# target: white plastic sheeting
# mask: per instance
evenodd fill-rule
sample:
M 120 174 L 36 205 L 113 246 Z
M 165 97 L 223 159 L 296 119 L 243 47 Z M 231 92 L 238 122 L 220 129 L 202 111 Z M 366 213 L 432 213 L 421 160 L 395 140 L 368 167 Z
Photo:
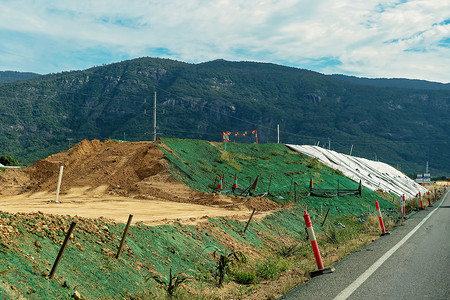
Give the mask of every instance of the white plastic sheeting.
M 316 146 L 304 145 L 293 145 L 287 144 L 287 146 L 293 150 L 315 158 L 330 167 L 341 171 L 344 175 L 357 182 L 361 181 L 363 186 L 374 191 L 379 190 L 392 193 L 400 197 L 404 194 L 407 199 L 414 198 L 420 191 L 423 195 L 427 190 L 410 178 L 390 165 L 380 162 L 339 153 Z

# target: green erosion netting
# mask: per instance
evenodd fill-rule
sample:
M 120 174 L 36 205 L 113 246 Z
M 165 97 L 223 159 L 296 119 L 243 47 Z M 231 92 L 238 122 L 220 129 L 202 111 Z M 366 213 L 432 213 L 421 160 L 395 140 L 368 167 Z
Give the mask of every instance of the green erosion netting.
M 266 197 L 281 204 L 294 201 L 297 195 L 297 202 L 319 211 L 331 207 L 330 213 L 334 216 L 345 214 L 361 214 L 374 210 L 374 203 L 377 199 L 383 209 L 394 208 L 394 204 L 381 195 L 363 187 L 362 197 L 354 196 L 335 197 L 326 199 L 319 197 L 307 197 L 310 180 L 312 177 L 315 188 L 330 189 L 337 189 L 338 183 L 340 189 L 357 189 L 359 184 L 344 176 L 339 172 L 328 167 L 311 157 L 292 151 L 282 144 L 246 144 L 228 143 L 226 152 L 222 143 L 215 143 L 199 140 L 163 139 L 160 147 L 165 153 L 165 158 L 171 163 L 173 176 L 197 191 L 211 193 L 217 185 L 219 176 L 224 175 L 223 185 L 225 190 L 230 191 L 236 174 L 240 189 L 246 188 L 259 176 L 257 192 L 261 194 L 267 192 L 270 184 L 270 195 Z
M 142 297 L 152 299 L 161 294 L 161 286 L 150 278 L 156 274 L 166 278 L 171 267 L 174 274 L 181 271 L 196 279 L 187 283 L 194 285 L 200 283 L 214 288 L 216 283 L 215 273 L 216 261 L 211 254 L 216 249 L 232 251 L 245 251 L 250 249 L 264 257 L 282 245 L 306 240 L 303 210 L 307 207 L 316 231 L 320 233 L 324 229 L 320 226 L 329 207 L 330 214 L 324 227 L 338 221 L 344 223 L 349 214 L 359 215 L 374 211 L 374 200 L 378 200 L 384 209 L 391 209 L 395 206 L 382 195 L 363 188 L 363 197 L 352 196 L 328 198 L 306 197 L 311 176 L 316 188 L 336 188 L 338 177 L 342 188 L 356 189 L 358 184 L 310 158 L 291 151 L 281 144 L 229 144 L 225 153 L 222 144 L 213 144 L 205 141 L 165 139 L 161 145 L 172 168 L 171 172 L 179 179 L 194 189 L 211 193 L 214 177 L 225 174 L 225 188 L 230 188 L 236 173 L 240 187 L 247 185 L 259 175 L 258 193 L 267 190 L 270 176 L 272 176 L 269 198 L 282 204 L 290 202 L 294 204 L 270 214 L 260 221 L 253 220 L 244 235 L 245 222 L 224 218 L 209 219 L 207 223 L 197 226 L 177 224 L 159 226 L 148 226 L 138 223 L 130 228 L 122 254 L 118 260 L 114 258 L 126 224 L 116 224 L 102 219 L 98 220 L 37 214 L 17 214 L 1 213 L 0 264 L 0 299 L 12 299 L 22 297 L 33 299 L 70 299 L 75 289 L 88 299 L 118 299 Z M 55 281 L 47 278 L 70 224 L 74 220 L 78 221 L 55 275 Z M 291 180 L 297 182 L 297 201 L 294 202 L 294 187 L 289 194 Z
M 76 289 L 87 299 L 120 299 L 140 296 L 155 297 L 161 288 L 150 276 L 157 274 L 162 277 L 167 277 L 170 268 L 175 272 L 183 272 L 196 279 L 212 286 L 216 284 L 215 273 L 216 262 L 211 254 L 216 249 L 232 251 L 244 251 L 249 248 L 262 254 L 272 253 L 287 241 L 305 241 L 303 214 L 302 206 L 295 207 L 278 211 L 266 217 L 260 222 L 252 221 L 246 233 L 242 232 L 246 223 L 224 218 L 210 219 L 206 225 L 200 226 L 183 225 L 178 223 L 161 226 L 146 226 L 140 223 L 130 227 L 123 252 L 118 260 L 114 259 L 125 225 L 81 218 L 76 219 L 77 224 L 56 272 L 54 281 L 47 278 L 70 224 L 75 219 L 62 216 L 49 216 L 40 214 L 16 215 L 3 213 L 0 220 L 3 228 L 16 228 L 10 235 L 2 235 L 0 254 L 0 298 L 4 299 L 24 297 L 34 299 L 69 299 Z M 310 211 L 317 232 L 321 231 L 320 222 L 324 216 Z

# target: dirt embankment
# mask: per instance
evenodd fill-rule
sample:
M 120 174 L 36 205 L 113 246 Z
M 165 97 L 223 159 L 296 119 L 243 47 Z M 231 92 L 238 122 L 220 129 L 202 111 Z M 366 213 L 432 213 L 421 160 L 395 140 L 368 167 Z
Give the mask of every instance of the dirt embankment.
M 277 204 L 265 198 L 248 198 L 202 193 L 191 189 L 174 178 L 168 171 L 168 163 L 164 158 L 164 154 L 154 142 L 132 142 L 122 143 L 109 140 L 104 142 L 83 140 L 67 151 L 56 154 L 42 160 L 23 170 L 9 170 L 0 173 L 0 198 L 14 196 L 11 200 L 26 198 L 51 203 L 51 195 L 55 193 L 59 174 L 60 166 L 64 166 L 63 178 L 61 188 L 61 198 L 67 202 L 71 199 L 72 207 L 77 202 L 92 206 L 92 201 L 101 201 L 102 205 L 95 205 L 105 211 L 110 206 L 102 202 L 111 202 L 110 207 L 114 208 L 120 201 L 122 205 L 128 201 L 131 207 L 142 206 L 151 211 L 152 200 L 158 202 L 158 208 L 161 208 L 161 202 L 174 202 L 185 203 L 192 206 L 186 208 L 185 215 L 197 217 L 191 210 L 202 210 L 191 205 L 200 205 L 228 211 L 228 215 L 235 213 L 242 216 L 247 215 L 249 210 L 256 208 L 259 212 L 273 210 L 279 208 Z M 170 213 L 174 211 L 172 203 L 164 218 L 173 219 L 178 219 L 180 214 Z M 201 213 L 202 217 L 222 215 L 216 211 L 206 212 Z M 16 211 L 34 211 L 33 207 L 20 209 Z M 114 215 L 105 213 L 94 217 L 104 215 L 114 219 Z M 58 207 L 53 207 L 51 213 L 57 213 Z M 28 205 L 32 205 L 31 201 L 27 201 Z

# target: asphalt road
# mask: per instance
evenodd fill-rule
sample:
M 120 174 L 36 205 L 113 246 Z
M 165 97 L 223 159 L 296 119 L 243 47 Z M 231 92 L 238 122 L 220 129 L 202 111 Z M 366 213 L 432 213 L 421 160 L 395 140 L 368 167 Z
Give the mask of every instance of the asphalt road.
M 299 286 L 281 298 L 286 300 L 303 299 L 404 299 L 412 300 L 419 299 L 450 299 L 450 192 L 447 192 L 442 200 L 434 203 L 432 207 L 409 216 L 402 226 L 396 227 L 391 234 L 380 238 L 360 251 L 352 254 L 345 258 L 335 265 L 335 272 L 313 278 L 305 284 Z

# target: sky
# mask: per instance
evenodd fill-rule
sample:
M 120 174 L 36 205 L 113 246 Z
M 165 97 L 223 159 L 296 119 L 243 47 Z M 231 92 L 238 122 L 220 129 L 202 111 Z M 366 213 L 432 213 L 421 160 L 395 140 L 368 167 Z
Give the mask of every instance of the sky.
M 450 83 L 450 0 L 377 1 L 367 0 L 269 0 L 265 1 L 249 0 L 166 0 L 155 1 L 133 0 L 0 0 L 0 69 L 44 74 L 83 69 L 145 56 L 168 58 L 191 63 L 198 63 L 219 59 L 234 61 L 249 61 L 266 62 L 312 70 L 326 74 L 341 74 L 373 78 L 402 78 L 419 79 Z

